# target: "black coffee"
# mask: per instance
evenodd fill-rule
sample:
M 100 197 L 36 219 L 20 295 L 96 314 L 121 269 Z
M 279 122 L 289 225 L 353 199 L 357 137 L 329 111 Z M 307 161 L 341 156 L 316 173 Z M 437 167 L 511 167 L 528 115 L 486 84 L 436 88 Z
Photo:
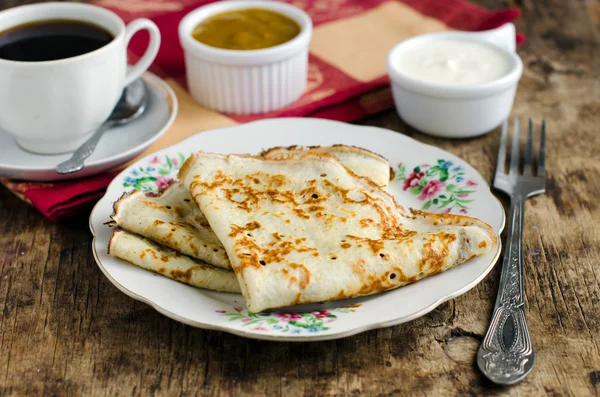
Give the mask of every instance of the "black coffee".
M 35 62 L 57 60 L 85 54 L 100 48 L 112 41 L 113 37 L 111 33 L 99 26 L 90 23 L 71 20 L 44 20 L 16 26 L 0 33 L 0 59 L 28 62 Z

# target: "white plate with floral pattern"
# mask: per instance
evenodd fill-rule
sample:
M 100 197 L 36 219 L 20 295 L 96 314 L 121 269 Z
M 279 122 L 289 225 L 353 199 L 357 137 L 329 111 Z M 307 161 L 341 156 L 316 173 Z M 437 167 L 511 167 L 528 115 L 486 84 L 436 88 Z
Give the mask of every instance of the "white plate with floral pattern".
M 109 222 L 113 204 L 125 191 L 136 189 L 155 195 L 177 177 L 177 171 L 187 156 L 198 150 L 220 153 L 256 153 L 273 146 L 346 144 L 362 147 L 383 155 L 394 168 L 396 175 L 388 189 L 403 206 L 435 212 L 465 214 L 479 218 L 488 223 L 500 235 L 505 223 L 504 210 L 479 173 L 463 160 L 441 149 L 424 144 L 396 132 L 380 128 L 359 126 L 319 119 L 282 118 L 265 120 L 200 133 L 176 145 L 159 151 L 136 162 L 115 178 L 90 215 L 90 227 L 94 236 L 94 254 L 99 267 L 114 285 L 129 296 L 152 305 L 156 310 L 173 319 L 200 328 L 220 330 L 251 338 L 281 341 L 311 341 L 341 338 L 371 329 L 390 326 L 412 320 L 429 312 L 442 303 L 468 291 L 483 279 L 497 261 L 502 247 L 448 271 L 395 290 L 361 298 L 301 306 L 260 313 L 248 313 L 241 295 L 208 291 L 192 287 L 142 269 L 107 254 L 107 246 L 112 229 L 104 223 Z

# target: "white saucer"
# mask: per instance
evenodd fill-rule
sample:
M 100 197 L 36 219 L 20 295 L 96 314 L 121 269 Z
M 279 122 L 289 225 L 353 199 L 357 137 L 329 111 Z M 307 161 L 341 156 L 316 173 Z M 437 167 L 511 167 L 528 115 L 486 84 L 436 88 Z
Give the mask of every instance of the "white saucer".
M 141 153 L 165 133 L 172 123 L 177 113 L 178 105 L 175 94 L 167 83 L 152 73 L 146 72 L 143 77 L 147 84 L 149 95 L 149 102 L 146 111 L 137 119 L 129 124 L 112 128 L 105 133 L 93 154 L 86 160 L 84 169 L 76 173 L 63 175 L 55 171 L 56 165 L 70 157 L 71 153 L 56 155 L 44 155 L 28 152 L 19 147 L 11 136 L 0 129 L 0 146 L 2 153 L 0 160 L 0 176 L 15 179 L 34 181 L 58 181 L 85 177 L 101 173 L 127 161 Z

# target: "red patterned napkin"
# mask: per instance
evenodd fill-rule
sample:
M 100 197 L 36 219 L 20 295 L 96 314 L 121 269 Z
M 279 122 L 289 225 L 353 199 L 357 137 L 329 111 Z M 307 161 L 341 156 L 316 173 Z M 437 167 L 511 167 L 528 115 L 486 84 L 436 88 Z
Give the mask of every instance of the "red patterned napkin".
M 309 82 L 306 94 L 293 104 L 282 110 L 256 116 L 229 116 L 206 109 L 196 104 L 186 92 L 183 52 L 179 44 L 177 28 L 179 22 L 190 10 L 215 0 L 99 0 L 95 4 L 111 9 L 127 22 L 135 18 L 146 17 L 155 21 L 162 33 L 162 45 L 152 70 L 166 80 L 176 93 L 180 106 L 179 113 L 172 127 L 144 155 L 171 145 L 200 131 L 263 118 L 299 116 L 317 117 L 343 121 L 353 121 L 393 107 L 385 65 L 385 57 L 390 48 L 399 41 L 418 34 L 452 29 L 474 31 L 491 29 L 513 20 L 521 13 L 514 9 L 495 11 L 485 10 L 464 0 L 289 0 L 285 1 L 306 10 L 315 24 L 310 50 Z M 115 175 L 117 171 L 80 180 L 56 183 L 33 183 L 0 179 L 6 187 L 39 210 L 52 221 L 57 221 L 87 210 L 102 196 L 107 185 Z M 130 49 L 134 55 L 143 53 L 148 37 L 134 37 Z M 523 37 L 518 35 L 517 42 L 523 41 Z

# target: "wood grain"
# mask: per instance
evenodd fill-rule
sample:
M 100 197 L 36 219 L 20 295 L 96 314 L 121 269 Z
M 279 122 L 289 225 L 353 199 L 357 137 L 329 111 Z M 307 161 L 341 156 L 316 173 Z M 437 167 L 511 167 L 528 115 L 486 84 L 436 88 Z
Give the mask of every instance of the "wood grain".
M 479 0 L 484 7 L 518 7 L 524 12 L 517 26 L 528 38 L 519 51 L 525 66 L 513 114 L 545 121 L 549 124 L 548 194 L 527 201 L 525 227 L 526 279 L 528 318 L 537 359 L 533 373 L 515 387 L 499 388 L 486 381 L 476 368 L 474 356 L 487 326 L 498 284 L 499 268 L 494 269 L 476 288 L 410 323 L 329 342 L 298 344 L 261 342 L 188 327 L 164 317 L 145 304 L 132 300 L 113 287 L 94 264 L 86 216 L 53 225 L 5 189 L 0 187 L 0 396 L 39 395 L 182 395 L 227 396 L 247 395 L 288 396 L 388 395 L 583 396 L 600 394 L 600 207 L 600 131 L 600 5 L 597 0 L 515 0 L 505 1 Z M 499 131 L 477 139 L 454 141 L 431 138 L 410 129 L 391 111 L 360 122 L 400 131 L 421 141 L 441 147 L 465 159 L 491 181 L 499 137 Z M 0 8 L 28 2 L 0 0 Z

